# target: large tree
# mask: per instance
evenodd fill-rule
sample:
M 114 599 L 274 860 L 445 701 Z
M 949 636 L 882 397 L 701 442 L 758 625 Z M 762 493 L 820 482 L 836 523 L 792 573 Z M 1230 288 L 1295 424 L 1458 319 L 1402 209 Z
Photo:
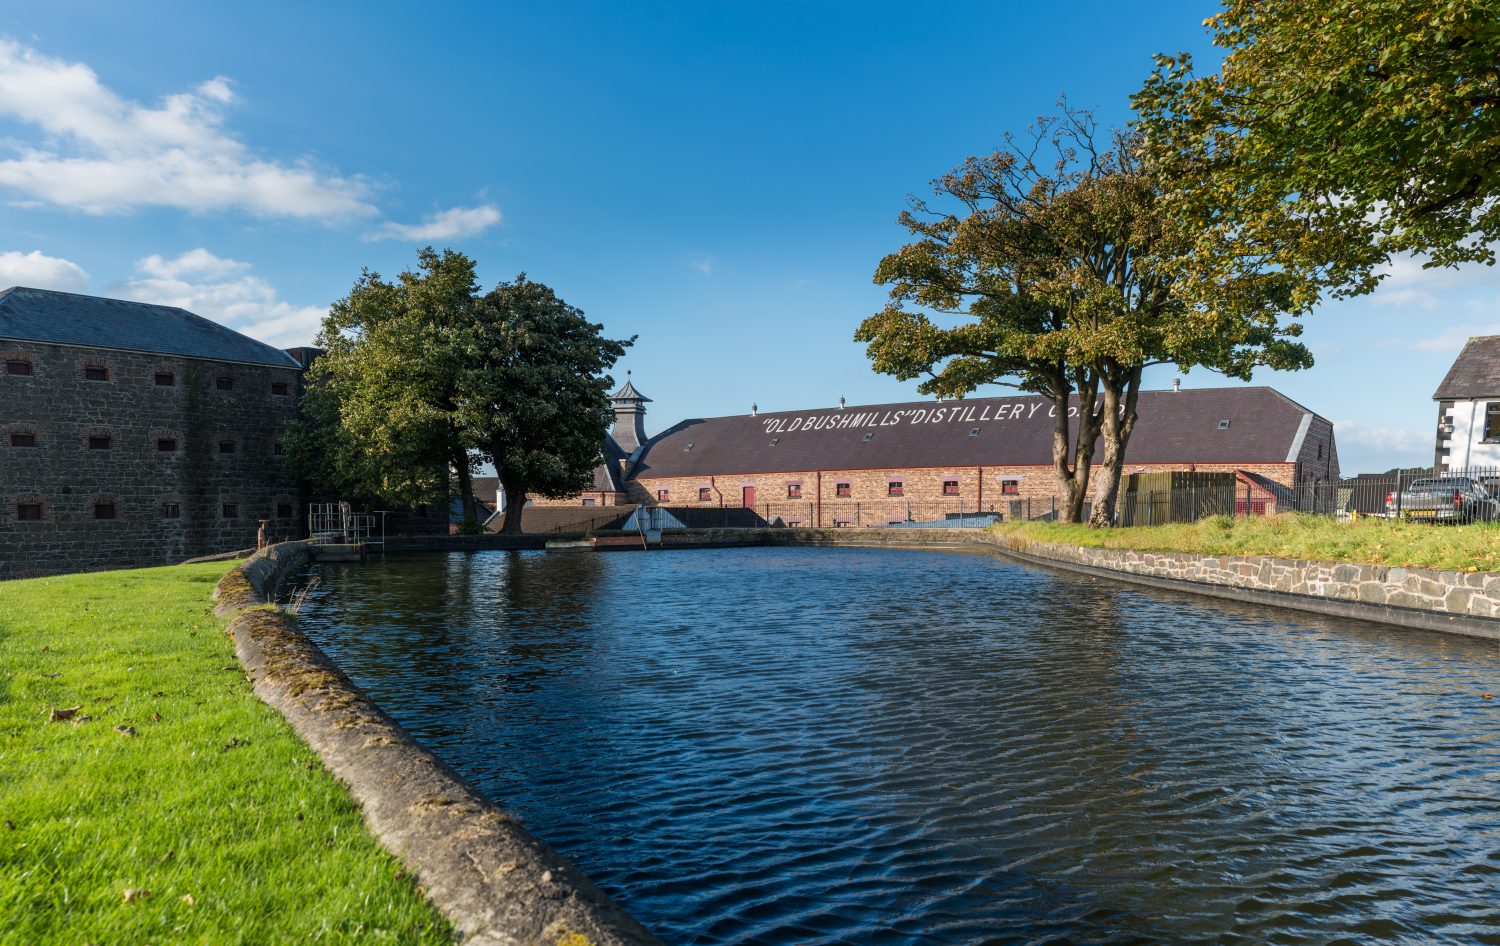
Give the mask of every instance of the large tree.
M 606 373 L 634 341 L 603 338 L 601 325 L 587 321 L 582 311 L 564 302 L 545 284 L 528 280 L 523 272 L 514 282 L 502 283 L 475 303 L 474 317 L 464 335 L 465 360 L 463 426 L 494 464 L 506 501 L 501 532 L 519 533 L 527 494 L 562 498 L 590 486 L 612 416 L 608 394 L 611 380 Z
M 1248 267 L 1205 291 L 1205 284 L 1179 287 L 1179 263 L 1194 252 L 1190 234 L 1162 212 L 1162 181 L 1140 158 L 1138 139 L 1127 131 L 1101 135 L 1088 114 L 1065 109 L 1060 117 L 1041 119 L 1027 137 L 1005 139 L 1005 147 L 986 157 L 975 157 L 933 183 L 940 207 L 915 198 L 898 220 L 916 239 L 881 260 L 874 278 L 891 289 L 888 306 L 861 324 L 855 339 L 866 343 L 875 369 L 905 379 L 924 377 L 919 392 L 958 398 L 994 383 L 1040 394 L 1052 401 L 1052 455 L 1063 521 L 1079 521 L 1097 465 L 1104 482 L 1094 486 L 1093 524 L 1112 524 L 1123 463 L 1136 420 L 1143 370 L 1154 364 L 1203 365 L 1243 379 L 1259 364 L 1293 369 L 1311 364 L 1311 355 L 1295 338 L 1301 326 L 1281 319 L 1310 297 L 1296 275 Z
M 1493 244 L 1500 236 L 1500 3 L 1490 0 L 1224 0 L 1222 12 L 1204 22 L 1226 55 L 1217 73 L 1198 75 L 1190 55 L 1158 56 L 1156 71 L 1134 101 L 1156 161 L 1177 167 L 1173 214 L 1205 234 L 1199 272 L 1206 281 L 1250 255 L 1268 266 L 1319 271 L 1336 294 L 1358 294 L 1375 286 L 1378 264 L 1397 252 L 1426 253 L 1430 266 L 1494 260 Z M 1289 215 L 1303 225 L 1290 233 L 1282 225 Z
M 478 528 L 471 476 L 478 458 L 461 423 L 462 388 L 467 368 L 462 340 L 471 323 L 478 287 L 471 259 L 450 249 L 439 253 L 429 247 L 419 252 L 417 269 L 403 272 L 394 283 L 365 270 L 348 295 L 332 304 L 317 340 L 324 353 L 309 369 L 311 381 L 304 405 L 307 420 L 292 434 L 290 452 L 315 484 L 364 501 L 406 504 L 447 500 L 450 470 L 457 478 L 467 528 Z

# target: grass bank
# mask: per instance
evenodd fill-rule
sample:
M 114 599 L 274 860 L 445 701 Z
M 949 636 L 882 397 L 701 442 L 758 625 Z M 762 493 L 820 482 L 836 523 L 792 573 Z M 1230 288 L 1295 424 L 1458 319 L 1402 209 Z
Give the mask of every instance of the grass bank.
M 211 587 L 233 563 L 208 564 L 0 582 L 0 942 L 34 944 L 145 943 L 257 944 L 452 943 L 451 929 L 394 861 L 377 846 L 346 793 L 275 712 L 255 698 L 209 601 Z M 52 721 L 53 711 L 76 708 L 70 719 Z
M 1286 514 L 1274 516 L 1241 518 L 1215 517 L 1195 523 L 1097 530 L 1085 526 L 1035 522 L 1001 524 L 995 529 L 1031 542 L 1049 542 L 1082 546 L 1196 553 L 1207 555 L 1258 555 L 1325 561 L 1366 563 L 1463 571 L 1500 571 L 1500 525 L 1449 526 L 1365 518 L 1348 522 L 1320 516 Z

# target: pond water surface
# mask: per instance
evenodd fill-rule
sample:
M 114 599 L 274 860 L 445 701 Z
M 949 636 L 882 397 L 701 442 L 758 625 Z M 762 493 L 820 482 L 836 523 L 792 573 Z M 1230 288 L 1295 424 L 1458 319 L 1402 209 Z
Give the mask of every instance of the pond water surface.
M 567 856 L 668 943 L 829 944 L 1223 942 L 1500 942 L 1500 699 L 1500 657 L 1495 644 L 1231 605 L 1033 570 L 977 554 L 852 549 L 737 549 L 636 554 L 498 552 L 398 557 L 366 565 L 314 565 L 321 579 L 302 614 L 303 626 L 367 693 L 429 747 Z

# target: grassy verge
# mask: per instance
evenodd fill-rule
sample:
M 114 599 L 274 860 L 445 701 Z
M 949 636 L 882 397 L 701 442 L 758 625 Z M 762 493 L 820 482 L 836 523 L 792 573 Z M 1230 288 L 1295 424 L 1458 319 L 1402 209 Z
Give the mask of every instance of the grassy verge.
M 261 944 L 452 943 L 448 925 L 365 829 L 353 802 L 277 714 L 255 698 L 209 605 L 209 589 L 233 563 L 213 563 L 0 583 L 0 942 L 33 944 L 144 943 Z M 51 710 L 80 707 L 69 721 L 50 721 Z
M 1345 522 L 1327 517 L 1288 514 L 1275 516 L 1242 518 L 1214 517 L 1197 523 L 1099 530 L 1077 525 L 1031 522 L 998 525 L 996 529 L 1030 542 L 1048 542 L 1093 547 L 1185 552 L 1212 555 L 1260 555 L 1325 561 L 1367 563 L 1464 571 L 1500 571 L 1500 525 L 1449 526 L 1368 518 Z

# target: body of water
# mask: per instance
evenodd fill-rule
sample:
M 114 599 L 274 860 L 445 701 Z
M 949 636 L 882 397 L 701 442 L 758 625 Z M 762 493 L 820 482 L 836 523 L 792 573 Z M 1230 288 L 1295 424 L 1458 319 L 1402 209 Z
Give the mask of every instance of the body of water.
M 425 744 L 566 855 L 669 944 L 816 944 L 1500 942 L 1500 699 L 1500 651 L 1488 643 L 1231 605 L 1022 568 L 979 554 L 849 549 L 731 549 L 656 553 L 457 553 L 313 567 L 322 580 L 302 613 L 302 625 L 368 694 Z

